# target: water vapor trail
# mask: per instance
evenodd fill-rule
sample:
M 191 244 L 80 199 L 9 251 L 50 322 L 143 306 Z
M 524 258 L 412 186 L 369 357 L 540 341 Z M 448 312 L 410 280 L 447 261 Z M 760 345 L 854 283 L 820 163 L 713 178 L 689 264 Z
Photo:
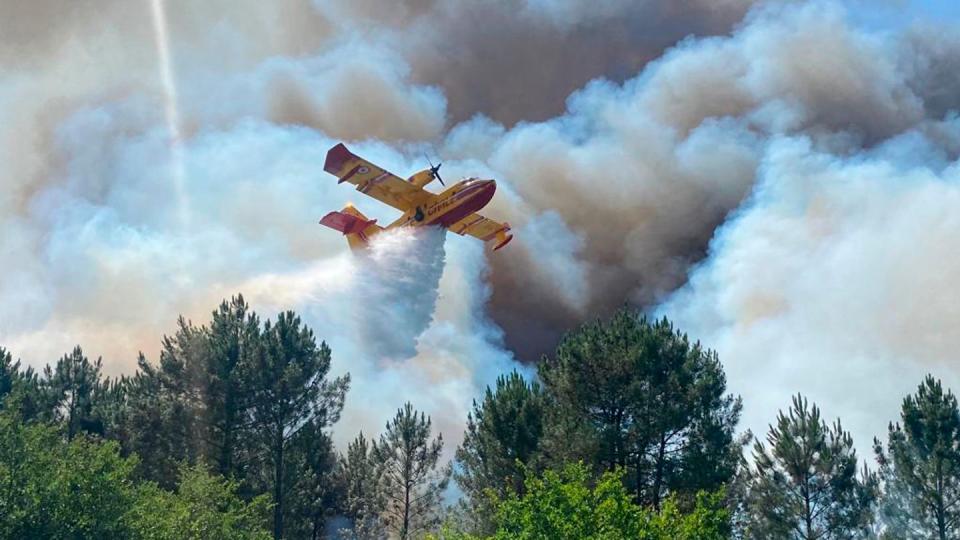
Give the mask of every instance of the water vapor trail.
M 179 226 L 185 230 L 189 224 L 188 200 L 184 185 L 186 177 L 182 142 L 181 121 L 178 103 L 178 96 L 175 79 L 173 74 L 168 35 L 168 28 L 164 6 L 164 0 L 150 0 L 155 41 L 158 57 L 158 69 L 163 88 L 166 127 L 170 138 L 169 145 L 171 157 L 171 171 L 177 203 Z

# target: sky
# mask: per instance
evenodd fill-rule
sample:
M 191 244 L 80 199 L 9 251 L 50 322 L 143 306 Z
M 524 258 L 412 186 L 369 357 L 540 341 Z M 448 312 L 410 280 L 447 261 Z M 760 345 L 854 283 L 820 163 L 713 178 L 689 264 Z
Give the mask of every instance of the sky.
M 679 328 L 720 353 L 732 391 L 744 397 L 743 427 L 760 434 L 797 391 L 819 404 L 827 418 L 841 417 L 862 450 L 895 419 L 901 398 L 931 372 L 956 389 L 958 383 L 960 232 L 960 119 L 960 8 L 949 2 L 689 0 L 669 2 L 533 0 L 481 3 L 464 0 L 186 1 L 0 0 L 0 261 L 0 344 L 35 368 L 55 360 L 78 343 L 112 375 L 132 372 L 139 351 L 156 361 L 162 334 L 172 332 L 180 313 L 202 325 L 220 300 L 241 292 L 264 317 L 292 308 L 333 348 L 333 371 L 354 376 L 337 440 L 377 431 L 405 399 L 426 411 L 455 446 L 472 400 L 502 372 L 530 367 L 567 331 L 625 305 L 673 319 Z M 443 161 L 445 178 L 477 176 L 499 180 L 488 216 L 511 223 L 516 239 L 496 254 L 468 237 L 388 235 L 366 255 L 351 254 L 340 236 L 315 224 L 322 215 L 351 201 L 369 216 L 390 220 L 396 213 L 352 191 L 321 170 L 326 150 L 341 140 L 367 159 L 404 177 L 426 166 L 424 154 Z

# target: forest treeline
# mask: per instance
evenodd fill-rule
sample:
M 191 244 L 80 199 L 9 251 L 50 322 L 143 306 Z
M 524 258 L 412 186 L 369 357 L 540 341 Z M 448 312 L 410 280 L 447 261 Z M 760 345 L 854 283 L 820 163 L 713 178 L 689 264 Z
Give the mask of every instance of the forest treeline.
M 222 303 L 201 327 L 180 318 L 175 334 L 163 338 L 160 357 L 152 363 L 141 355 L 135 374 L 111 379 L 78 347 L 38 373 L 0 348 L 0 538 L 119 538 L 142 539 L 312 538 L 685 539 L 960 539 L 960 413 L 955 396 L 931 376 L 902 401 L 901 417 L 891 423 L 885 441 L 873 440 L 873 456 L 861 457 L 839 420 L 829 422 L 801 395 L 788 399 L 766 435 L 737 434 L 742 399 L 729 393 L 718 355 L 689 339 L 666 319 L 652 320 L 628 309 L 570 332 L 529 378 L 515 372 L 503 375 L 475 401 L 453 462 L 444 463 L 444 441 L 427 415 L 404 402 L 380 433 L 357 433 L 348 447 L 336 450 L 330 438 L 350 389 L 350 376 L 330 376 L 331 350 L 291 311 L 262 322 L 241 296 Z M 410 388 L 411 396 L 430 389 Z

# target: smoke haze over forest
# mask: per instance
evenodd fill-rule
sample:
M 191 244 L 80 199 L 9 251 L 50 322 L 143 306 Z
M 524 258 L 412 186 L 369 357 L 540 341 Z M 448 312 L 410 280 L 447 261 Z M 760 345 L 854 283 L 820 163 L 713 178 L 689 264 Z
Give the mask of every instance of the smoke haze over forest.
M 733 391 L 745 397 L 744 428 L 762 431 L 791 393 L 802 392 L 821 405 L 826 417 L 842 416 L 861 448 L 896 415 L 897 400 L 928 371 L 957 388 L 960 339 L 960 165 L 960 28 L 906 3 L 889 3 L 868 21 L 857 2 L 709 0 L 666 2 L 534 0 L 504 2 L 336 0 L 154 2 L 42 0 L 0 3 L 0 261 L 0 343 L 35 367 L 52 361 L 79 343 L 113 375 L 133 371 L 138 350 L 155 360 L 163 333 L 173 332 L 178 314 L 203 324 L 219 300 L 240 292 L 264 315 L 294 308 L 333 350 L 333 370 L 354 376 L 343 423 L 375 430 L 408 398 L 455 441 L 472 398 L 499 373 L 527 365 L 552 349 L 561 333 L 628 303 L 671 318 L 679 328 L 719 352 Z M 389 235 L 366 256 L 352 256 L 341 236 L 316 225 L 317 218 L 350 200 L 369 216 L 385 219 L 396 213 L 358 195 L 321 170 L 326 150 L 341 140 L 364 157 L 402 176 L 424 167 L 424 153 L 443 159 L 445 175 L 496 177 L 500 189 L 487 213 L 514 226 L 515 242 L 493 255 L 469 237 Z

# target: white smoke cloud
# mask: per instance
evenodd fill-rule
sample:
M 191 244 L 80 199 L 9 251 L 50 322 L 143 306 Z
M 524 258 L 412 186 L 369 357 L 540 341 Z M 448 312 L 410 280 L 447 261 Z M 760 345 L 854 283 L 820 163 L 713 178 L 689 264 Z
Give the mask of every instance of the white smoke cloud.
M 750 202 L 714 238 L 707 262 L 693 273 L 689 284 L 659 309 L 683 328 L 720 352 L 733 390 L 746 398 L 744 425 L 762 434 L 778 408 L 786 407 L 788 394 L 800 392 L 819 403 L 828 417 L 840 416 L 862 449 L 898 415 L 901 397 L 915 388 L 925 374 L 932 373 L 956 389 L 960 383 L 955 358 L 960 320 L 955 304 L 960 290 L 954 277 L 960 268 L 959 250 L 960 167 L 900 166 L 894 146 L 908 144 L 908 139 L 889 143 L 892 149 L 867 158 L 842 158 L 816 151 L 806 137 L 773 140 L 766 151 L 760 181 Z
M 926 368 L 952 381 L 948 353 L 956 344 L 948 308 L 950 257 L 949 212 L 960 144 L 955 69 L 960 56 L 958 33 L 918 26 L 897 33 L 863 29 L 835 2 L 767 2 L 739 22 L 753 2 L 586 2 L 577 0 L 488 3 L 409 1 L 165 2 L 183 127 L 184 198 L 176 194 L 155 49 L 147 4 L 69 2 L 70 17 L 53 17 L 67 8 L 64 0 L 0 5 L 0 259 L 7 262 L 0 286 L 0 342 L 35 366 L 51 361 L 79 342 L 114 374 L 131 370 L 138 349 L 155 358 L 161 333 L 171 331 L 178 313 L 203 323 L 220 299 L 242 291 L 264 312 L 294 307 L 334 346 L 334 369 L 355 375 L 341 436 L 348 439 L 361 426 L 374 432 L 407 398 L 434 416 L 448 438 L 458 436 L 470 400 L 498 374 L 515 366 L 512 351 L 527 361 L 550 349 L 561 332 L 628 302 L 645 307 L 667 299 L 660 311 L 722 354 L 734 389 L 745 395 L 747 428 L 761 429 L 793 391 L 803 391 L 852 425 L 861 446 Z M 423 151 L 445 158 L 444 177 L 483 176 L 499 180 L 489 215 L 511 221 L 517 240 L 489 259 L 471 238 L 398 243 L 367 259 L 350 257 L 340 235 L 316 226 L 316 218 L 352 199 L 365 213 L 386 222 L 396 212 L 358 197 L 321 170 L 325 150 L 345 138 L 355 152 L 403 176 L 423 166 Z M 878 383 L 851 393 L 860 373 L 870 373 Z M 671 296 L 699 260 L 688 286 Z M 370 320 L 371 305 L 387 316 Z

